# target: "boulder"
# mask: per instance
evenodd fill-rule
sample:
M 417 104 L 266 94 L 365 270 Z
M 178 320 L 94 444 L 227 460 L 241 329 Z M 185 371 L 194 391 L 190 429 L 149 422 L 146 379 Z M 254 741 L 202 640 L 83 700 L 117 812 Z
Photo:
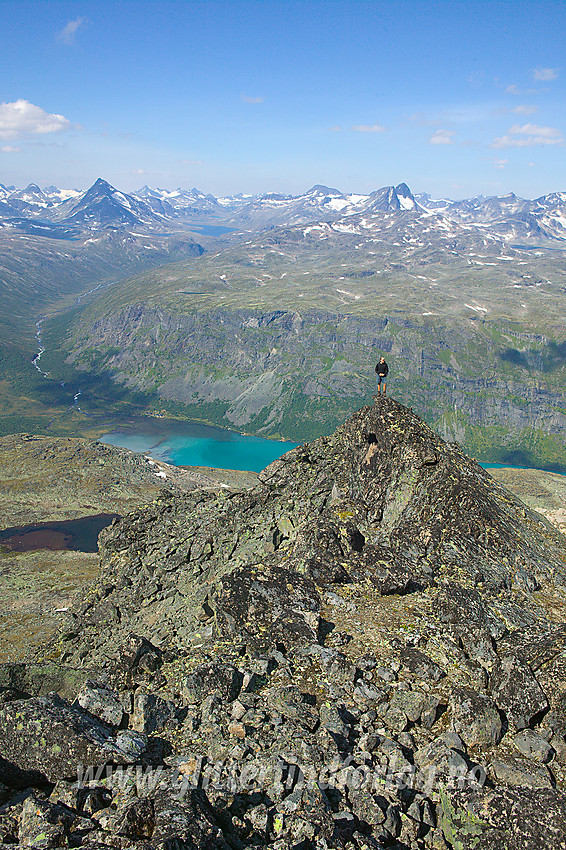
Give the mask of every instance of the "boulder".
M 130 720 L 130 724 L 133 729 L 148 735 L 154 735 L 162 732 L 168 727 L 176 727 L 186 715 L 187 711 L 170 700 L 166 700 L 159 696 L 154 694 L 138 691 L 134 697 L 133 711 Z
M 124 711 L 121 703 L 117 695 L 111 690 L 101 685 L 91 681 L 85 682 L 77 696 L 77 704 L 90 713 L 112 726 L 118 727 L 121 723 L 124 716 Z
M 193 672 L 187 675 L 182 683 L 182 695 L 186 704 L 192 705 L 200 703 L 206 696 L 214 694 L 219 696 L 224 701 L 231 702 L 239 696 L 243 681 L 243 674 L 231 664 L 210 664 L 200 666 Z
M 553 779 L 548 769 L 543 765 L 537 764 L 519 755 L 515 756 L 507 756 L 503 759 L 492 759 L 490 763 L 490 770 L 493 777 L 500 783 L 511 786 L 534 788 L 553 788 Z
M 82 817 L 64 804 L 51 802 L 34 795 L 30 795 L 25 799 L 22 809 L 19 833 L 19 844 L 41 850 L 64 846 L 77 846 L 96 829 L 96 824 L 88 818 Z
M 520 730 L 531 725 L 534 717 L 548 709 L 548 701 L 534 674 L 528 665 L 517 656 L 507 656 L 502 659 L 500 664 L 493 674 L 491 682 L 491 689 L 493 697 L 497 705 L 505 714 L 511 729 Z
M 452 693 L 450 701 L 450 707 L 452 711 L 452 724 L 455 732 L 459 734 L 468 746 L 497 745 L 501 739 L 503 734 L 503 727 L 500 715 L 491 699 L 487 696 L 478 693 L 470 688 L 457 688 Z
M 268 564 L 256 564 L 251 567 L 236 569 L 223 577 L 215 601 L 217 620 L 221 634 L 226 637 L 238 635 L 257 651 L 273 648 L 278 644 L 287 647 L 316 641 L 320 606 L 320 598 L 313 581 L 300 573 Z
M 126 764 L 136 760 L 140 753 L 135 756 L 114 737 L 112 728 L 78 706 L 71 705 L 68 701 L 53 694 L 22 701 L 14 701 L 0 708 L 0 735 L 4 760 L 19 769 L 31 773 L 38 779 L 54 782 L 59 778 L 76 777 L 83 766 L 101 765 L 111 762 Z
M 513 744 L 520 753 L 529 758 L 541 763 L 546 763 L 552 758 L 553 750 L 549 743 L 543 737 L 532 730 L 528 729 L 524 729 L 513 738 Z

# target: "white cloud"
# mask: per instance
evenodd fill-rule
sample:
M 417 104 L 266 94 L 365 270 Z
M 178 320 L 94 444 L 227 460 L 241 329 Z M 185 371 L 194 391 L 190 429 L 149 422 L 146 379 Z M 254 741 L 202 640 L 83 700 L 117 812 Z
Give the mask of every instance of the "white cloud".
M 539 67 L 533 70 L 533 76 L 534 80 L 539 81 L 551 81 L 557 78 L 559 69 L 555 68 L 545 68 Z
M 87 21 L 87 19 L 83 17 L 78 17 L 77 19 L 69 21 L 63 29 L 57 33 L 56 37 L 62 44 L 70 45 L 74 44 L 76 34 L 80 27 L 84 25 Z
M 259 104 L 264 102 L 265 97 L 259 96 L 254 97 L 248 96 L 242 93 L 241 96 L 242 101 L 251 104 Z
M 519 95 L 521 93 L 518 87 L 514 84 L 513 84 L 506 87 L 505 92 L 509 94 L 515 95 Z
M 523 105 L 519 105 L 511 109 L 511 111 L 517 114 L 528 115 L 533 114 L 538 111 L 538 106 L 525 104 Z
M 523 125 L 513 125 L 509 130 L 507 135 L 494 139 L 491 145 L 492 148 L 518 147 L 526 147 L 552 145 L 562 145 L 564 141 L 561 131 L 555 128 L 528 123 Z
M 522 134 L 526 135 L 531 134 L 538 136 L 549 138 L 554 138 L 561 137 L 561 133 L 558 129 L 550 127 L 527 123 L 523 125 L 514 125 L 509 129 L 509 133 L 516 134 Z
M 0 148 L 0 152 L 7 153 L 13 153 L 20 152 L 21 148 L 15 146 L 9 145 L 5 145 Z
M 71 128 L 71 122 L 61 114 L 49 114 L 39 107 L 23 99 L 10 103 L 0 103 L 0 138 L 7 139 L 21 138 L 27 135 L 38 135 L 62 131 Z
M 339 125 L 335 125 L 330 127 L 327 129 L 331 132 L 340 132 L 342 131 L 342 127 Z
M 444 129 L 437 129 L 432 135 L 429 139 L 429 144 L 438 145 L 448 145 L 453 144 L 453 139 L 451 138 L 455 135 L 455 131 L 452 131 Z
M 509 161 L 506 159 L 493 159 L 493 164 L 496 168 L 501 169 L 505 167 L 508 163 Z
M 377 123 L 373 125 L 352 125 L 350 129 L 355 132 L 368 133 L 377 133 L 384 132 L 385 128 Z
M 511 147 L 520 147 L 529 146 L 529 142 L 525 139 L 521 139 L 513 138 L 507 135 L 503 135 L 494 139 L 490 146 L 496 149 Z

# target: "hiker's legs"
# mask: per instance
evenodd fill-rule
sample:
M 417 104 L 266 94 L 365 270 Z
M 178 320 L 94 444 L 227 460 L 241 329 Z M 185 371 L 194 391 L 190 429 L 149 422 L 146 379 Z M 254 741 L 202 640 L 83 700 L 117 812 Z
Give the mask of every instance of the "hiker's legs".
M 384 380 L 383 385 L 383 395 L 387 394 L 386 393 L 386 383 Z
M 382 376 L 378 376 L 377 379 L 377 394 L 380 395 L 381 391 Z

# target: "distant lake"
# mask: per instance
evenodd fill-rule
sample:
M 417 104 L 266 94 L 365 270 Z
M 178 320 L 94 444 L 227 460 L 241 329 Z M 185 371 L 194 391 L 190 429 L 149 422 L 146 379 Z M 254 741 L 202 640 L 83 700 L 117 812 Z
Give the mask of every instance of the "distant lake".
M 126 423 L 117 430 L 103 436 L 100 441 L 106 444 L 126 448 L 136 452 L 143 453 L 177 466 L 206 466 L 216 468 L 259 472 L 270 463 L 297 445 L 292 442 L 269 440 L 258 437 L 246 436 L 230 431 L 196 422 L 181 422 L 174 420 L 143 418 Z
M 192 225 L 190 228 L 191 231 L 199 233 L 203 235 L 217 236 L 218 237 L 235 230 L 234 228 L 218 225 L 203 224 L 201 225 Z

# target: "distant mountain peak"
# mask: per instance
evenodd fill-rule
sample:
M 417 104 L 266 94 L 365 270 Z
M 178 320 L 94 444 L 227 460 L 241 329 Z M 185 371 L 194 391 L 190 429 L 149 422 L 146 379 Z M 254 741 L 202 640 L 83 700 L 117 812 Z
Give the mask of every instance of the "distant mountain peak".
M 102 189 L 106 191 L 114 192 L 117 191 L 114 187 L 105 180 L 99 177 L 89 189 Z
M 362 205 L 363 209 L 382 212 L 423 211 L 420 207 L 406 183 L 401 183 L 396 186 L 385 186 L 371 193 L 366 201 Z
M 320 184 L 316 184 L 304 194 L 306 195 L 327 196 L 341 197 L 343 193 L 336 189 Z
M 260 200 L 288 200 L 288 196 L 286 196 L 280 193 L 267 193 L 260 196 Z

